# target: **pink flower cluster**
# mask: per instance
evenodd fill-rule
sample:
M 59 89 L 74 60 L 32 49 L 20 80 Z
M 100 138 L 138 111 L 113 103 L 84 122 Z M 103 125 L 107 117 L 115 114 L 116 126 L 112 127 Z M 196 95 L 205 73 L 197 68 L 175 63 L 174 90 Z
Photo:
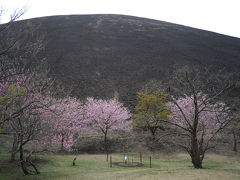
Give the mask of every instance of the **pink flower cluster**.
M 189 96 L 186 95 L 183 97 L 176 99 L 173 98 L 173 102 L 169 102 L 168 105 L 169 108 L 172 113 L 170 116 L 171 120 L 176 124 L 187 129 L 191 129 L 191 127 L 193 127 L 197 117 L 197 131 L 201 131 L 204 129 L 206 132 L 206 129 L 210 130 L 218 129 L 225 121 L 228 117 L 229 115 L 229 111 L 225 104 L 221 102 L 217 102 L 213 103 L 210 102 L 210 98 L 206 98 L 208 96 L 202 93 L 198 93 L 195 97 L 193 95 Z M 194 105 L 194 101 L 195 99 L 195 103 Z
M 131 129 L 130 123 L 131 122 L 127 120 L 131 117 L 129 111 L 122 104 L 117 101 L 113 99 L 109 100 L 96 99 L 92 98 L 88 98 L 84 105 L 79 101 L 75 98 L 69 98 L 71 97 L 55 101 L 57 102 L 51 107 L 51 111 L 45 112 L 45 119 L 49 119 L 46 122 L 47 130 L 41 132 L 42 137 L 40 143 L 43 145 L 49 145 L 53 146 L 59 145 L 69 151 L 71 151 L 71 147 L 77 139 L 77 134 L 82 130 L 96 131 L 105 132 L 111 130 L 120 130 L 125 131 Z
M 131 122 L 127 120 L 131 117 L 130 113 L 127 108 L 122 105 L 121 103 L 114 99 L 106 100 L 98 99 L 100 100 L 96 99 L 89 97 L 91 98 L 87 98 L 87 101 L 84 107 L 85 111 L 85 118 L 84 120 L 86 125 L 91 127 L 92 129 L 102 131 L 108 131 L 109 129 L 114 130 L 122 130 L 126 131 L 130 130 L 131 126 Z
M 70 150 L 74 142 L 73 139 L 73 135 L 80 130 L 83 126 L 82 119 L 83 121 L 83 112 L 82 105 L 76 98 L 72 98 L 70 97 L 68 98 L 61 99 L 57 100 L 54 100 L 53 105 L 49 107 L 49 109 L 44 113 L 44 117 L 43 126 L 45 126 L 44 131 L 40 131 L 40 136 L 39 143 L 44 146 L 48 145 L 53 146 L 60 145 L 65 148 L 65 149 Z

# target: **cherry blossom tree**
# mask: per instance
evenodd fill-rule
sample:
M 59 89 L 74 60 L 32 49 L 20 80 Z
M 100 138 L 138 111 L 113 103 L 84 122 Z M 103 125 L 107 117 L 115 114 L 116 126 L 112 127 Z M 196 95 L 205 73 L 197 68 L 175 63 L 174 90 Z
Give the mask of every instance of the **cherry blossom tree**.
M 54 105 L 50 107 L 50 111 L 46 111 L 44 114 L 45 123 L 44 123 L 46 128 L 40 131 L 39 138 L 39 144 L 43 146 L 54 146 L 59 145 L 61 146 L 61 150 L 66 150 L 71 151 L 72 149 L 71 148 L 74 142 L 74 135 L 78 135 L 76 134 L 84 127 L 83 120 L 83 107 L 79 100 L 75 98 L 68 97 L 68 98 L 59 99 L 55 100 Z
M 15 160 L 15 156 L 18 151 L 20 154 L 20 160 L 22 169 L 25 174 L 31 174 L 31 173 L 26 166 L 25 162 L 26 162 L 23 156 L 23 149 L 26 144 L 31 141 L 34 140 L 39 131 L 42 118 L 41 119 L 41 114 L 48 108 L 51 103 L 51 91 L 50 91 L 53 80 L 52 80 L 47 77 L 48 73 L 48 69 L 46 64 L 41 64 L 28 71 L 25 71 L 25 74 L 14 75 L 10 72 L 10 76 L 6 76 L 5 81 L 0 82 L 0 114 L 2 122 L 2 125 L 4 125 L 4 132 L 9 134 L 13 134 L 13 143 L 11 156 L 11 160 Z M 29 161 L 30 165 L 35 168 L 36 173 L 40 173 L 39 172 L 36 167 Z
M 104 149 L 107 154 L 107 159 L 106 159 L 108 162 L 108 155 L 107 136 L 109 132 L 110 131 L 127 131 L 131 129 L 131 123 L 129 120 L 131 116 L 130 113 L 127 108 L 123 106 L 123 104 L 114 99 L 106 100 L 90 98 L 87 98 L 87 101 L 84 107 L 85 113 L 84 117 L 87 127 L 100 132 L 104 135 Z
M 219 102 L 212 103 L 208 101 L 207 95 L 200 93 L 196 95 L 186 96 L 175 99 L 173 98 L 172 102 L 169 102 L 168 105 L 172 113 L 170 116 L 171 121 L 170 123 L 180 128 L 179 134 L 186 142 L 180 145 L 188 152 L 192 159 L 192 162 L 195 168 L 202 168 L 202 162 L 206 151 L 216 146 L 217 144 L 213 143 L 220 130 L 222 130 L 229 122 L 229 110 L 225 103 Z
M 16 30 L 13 22 L 23 15 L 27 8 L 23 8 L 15 11 L 12 15 L 9 22 L 5 24 L 0 24 L 0 128 L 7 127 L 4 131 L 4 133 L 13 134 L 13 138 L 12 159 L 14 159 L 16 152 L 20 152 L 20 160 L 22 169 L 25 175 L 31 173 L 24 164 L 25 160 L 23 156 L 23 147 L 37 134 L 39 126 L 41 110 L 46 107 L 46 100 L 49 96 L 49 88 L 53 81 L 48 78 L 48 69 L 36 55 L 43 49 L 43 38 L 39 36 L 36 38 L 32 38 L 34 33 L 33 32 L 36 28 L 30 24 L 22 26 Z M 31 162 L 28 163 L 35 169 L 36 173 L 40 173 Z M 2 17 L 4 13 L 2 10 L 0 13 L 0 17 Z M 37 62 L 41 65 L 36 66 L 34 62 Z
M 9 74 L 4 74 L 5 77 L 4 80 L 0 81 L 0 117 L 1 123 L 0 121 L 0 126 L 4 124 L 7 121 L 16 118 L 21 115 L 27 108 L 31 108 L 33 104 L 40 103 L 41 97 L 42 95 L 46 96 L 50 96 L 50 88 L 52 85 L 53 80 L 47 77 L 49 72 L 48 65 L 44 62 L 40 62 L 40 64 L 36 67 L 31 70 L 26 70 L 24 74 L 17 74 L 18 70 L 13 69 L 9 70 Z M 20 101 L 21 106 L 16 107 L 16 103 Z
M 201 69 L 201 67 L 192 68 L 185 67 L 181 68 L 178 68 L 174 74 L 169 84 L 168 93 L 170 94 L 168 105 L 172 113 L 171 116 L 171 121 L 164 121 L 173 125 L 179 129 L 176 137 L 182 137 L 180 138 L 186 141 L 178 144 L 185 149 L 189 154 L 191 156 L 192 162 L 195 168 L 202 168 L 202 162 L 206 151 L 216 146 L 214 142 L 220 131 L 224 129 L 231 121 L 231 116 L 232 114 L 229 107 L 225 103 L 227 96 L 224 94 L 232 87 L 234 82 L 230 76 L 226 76 L 222 71 L 219 74 L 215 71 L 209 74 L 209 69 Z
M 47 111 L 52 102 L 51 98 L 42 96 L 43 95 L 35 95 L 37 96 L 29 95 L 25 94 L 24 96 L 20 96 L 14 99 L 14 106 L 11 106 L 11 110 L 14 112 L 18 111 L 22 112 L 16 116 L 5 123 L 6 130 L 4 131 L 11 133 L 13 136 L 13 141 L 11 155 L 11 160 L 13 161 L 15 160 L 15 156 L 17 152 L 21 152 L 20 148 L 22 148 L 28 143 L 31 141 L 35 140 L 40 131 L 43 127 L 42 128 L 43 119 L 42 115 Z

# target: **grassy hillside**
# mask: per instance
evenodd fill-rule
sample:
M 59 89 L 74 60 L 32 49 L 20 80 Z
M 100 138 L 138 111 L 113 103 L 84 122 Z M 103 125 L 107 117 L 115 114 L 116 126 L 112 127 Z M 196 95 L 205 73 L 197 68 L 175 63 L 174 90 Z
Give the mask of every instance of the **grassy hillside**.
M 52 75 L 62 80 L 67 87 L 71 87 L 73 95 L 80 97 L 92 96 L 97 97 L 111 97 L 115 94 L 119 94 L 122 101 L 129 105 L 135 105 L 136 92 L 145 84 L 151 80 L 167 79 L 165 78 L 171 74 L 173 65 L 188 65 L 199 64 L 205 66 L 213 66 L 216 68 L 226 68 L 232 71 L 238 71 L 240 68 L 240 39 L 188 27 L 165 22 L 128 16 L 116 15 L 78 15 L 74 16 L 58 16 L 38 18 L 29 20 L 20 21 L 15 23 L 16 31 L 24 27 L 26 31 L 29 29 L 35 29 L 32 36 L 43 36 L 45 41 L 45 49 L 40 56 L 46 58 L 51 65 L 52 71 Z

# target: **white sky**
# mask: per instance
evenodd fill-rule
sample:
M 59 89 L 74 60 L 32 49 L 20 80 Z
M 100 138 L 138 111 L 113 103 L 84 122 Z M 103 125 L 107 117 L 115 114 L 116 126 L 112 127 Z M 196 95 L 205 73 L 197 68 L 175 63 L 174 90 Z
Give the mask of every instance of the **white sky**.
M 240 0 L 0 0 L 0 6 L 4 9 L 8 10 L 2 18 L 1 21 L 6 22 L 9 15 L 13 10 L 28 5 L 28 10 L 22 18 L 25 19 L 36 17 L 55 15 L 74 14 L 119 14 L 136 16 L 149 18 L 159 20 L 180 24 L 197 28 L 203 29 L 237 37 L 240 37 Z

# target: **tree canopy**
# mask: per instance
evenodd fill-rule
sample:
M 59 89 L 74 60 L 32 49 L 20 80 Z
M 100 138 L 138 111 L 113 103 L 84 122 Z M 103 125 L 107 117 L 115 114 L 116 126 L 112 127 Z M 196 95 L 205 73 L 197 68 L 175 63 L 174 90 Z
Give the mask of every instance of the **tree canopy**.
M 171 114 L 167 106 L 167 97 L 168 95 L 163 92 L 159 90 L 157 90 L 157 91 L 153 93 L 149 93 L 141 91 L 140 90 L 137 94 L 138 105 L 135 107 L 136 113 L 134 116 L 134 127 L 137 129 L 147 130 L 151 132 L 154 138 L 155 138 L 155 134 L 158 129 L 164 129 L 163 127 L 162 120 L 168 120 L 168 116 Z

